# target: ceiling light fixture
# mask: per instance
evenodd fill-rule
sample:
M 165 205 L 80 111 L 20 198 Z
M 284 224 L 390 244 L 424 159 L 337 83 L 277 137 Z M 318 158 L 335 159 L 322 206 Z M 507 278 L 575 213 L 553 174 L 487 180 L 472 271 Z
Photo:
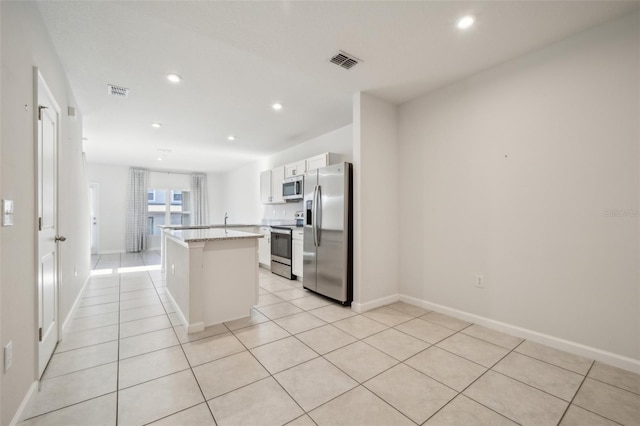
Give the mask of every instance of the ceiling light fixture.
M 274 103 L 272 106 L 273 109 L 277 111 L 281 110 L 283 108 L 282 104 L 278 103 Z
M 470 15 L 466 15 L 461 18 L 457 21 L 457 28 L 463 30 L 465 30 L 469 28 L 474 24 L 475 20 L 474 16 Z
M 155 128 L 159 128 L 163 126 L 162 125 L 161 123 L 152 123 L 151 126 Z
M 234 141 L 235 140 L 235 136 L 231 135 L 230 135 L 226 138 L 230 141 Z
M 174 73 L 170 73 L 166 76 L 169 81 L 173 83 L 179 83 L 182 79 L 183 78 L 179 75 Z

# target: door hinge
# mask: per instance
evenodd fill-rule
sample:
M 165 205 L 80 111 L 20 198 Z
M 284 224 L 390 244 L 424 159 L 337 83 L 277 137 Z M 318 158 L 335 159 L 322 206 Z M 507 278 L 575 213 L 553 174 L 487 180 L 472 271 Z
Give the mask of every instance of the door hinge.
M 38 106 L 38 120 L 40 121 L 42 118 L 42 110 L 44 109 L 48 109 L 48 107 L 46 106 Z
M 38 230 L 41 231 L 42 231 L 42 217 L 39 217 L 38 220 Z
M 42 335 L 43 331 L 42 327 L 40 327 L 39 330 L 39 341 L 41 342 L 43 337 Z

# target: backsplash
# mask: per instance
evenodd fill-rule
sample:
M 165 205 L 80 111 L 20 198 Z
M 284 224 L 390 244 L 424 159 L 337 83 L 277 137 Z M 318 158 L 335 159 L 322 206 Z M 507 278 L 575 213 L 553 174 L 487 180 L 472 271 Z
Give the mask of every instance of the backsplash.
M 295 219 L 295 212 L 303 209 L 303 201 L 297 202 L 289 202 L 285 204 L 267 205 L 263 205 L 263 210 L 262 219 Z

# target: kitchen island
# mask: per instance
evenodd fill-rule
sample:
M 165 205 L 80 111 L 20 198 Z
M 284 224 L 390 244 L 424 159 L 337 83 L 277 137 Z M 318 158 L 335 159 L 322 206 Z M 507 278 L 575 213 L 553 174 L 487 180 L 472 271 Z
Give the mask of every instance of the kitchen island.
M 166 274 L 167 295 L 188 333 L 200 332 L 207 326 L 249 316 L 251 307 L 257 303 L 258 297 L 258 238 L 263 238 L 261 234 L 229 230 L 222 228 L 202 228 L 204 229 L 165 230 Z
M 157 225 L 161 232 L 161 270 L 164 274 L 166 271 L 166 244 L 167 234 L 171 233 L 171 231 L 182 230 L 205 229 L 223 228 L 223 229 L 247 232 L 251 232 L 256 229 L 257 225 L 243 224 L 231 224 L 227 225 L 221 224 L 208 224 L 204 225 Z

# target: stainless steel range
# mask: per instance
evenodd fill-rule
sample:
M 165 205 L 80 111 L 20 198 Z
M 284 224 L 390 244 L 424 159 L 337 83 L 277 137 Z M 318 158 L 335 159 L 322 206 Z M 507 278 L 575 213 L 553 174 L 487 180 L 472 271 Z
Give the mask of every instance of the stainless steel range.
M 291 280 L 295 280 L 297 277 L 292 272 L 292 231 L 295 226 L 271 226 L 271 271 L 276 274 Z

